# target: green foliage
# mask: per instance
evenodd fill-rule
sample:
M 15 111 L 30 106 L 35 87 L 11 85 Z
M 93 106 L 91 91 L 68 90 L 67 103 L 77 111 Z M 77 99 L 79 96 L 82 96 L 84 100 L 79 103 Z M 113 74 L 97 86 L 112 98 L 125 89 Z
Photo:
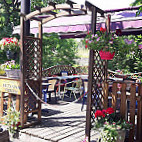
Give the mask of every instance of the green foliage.
M 51 0 L 31 0 L 31 11 L 34 11 L 35 10 L 35 6 L 42 7 L 46 7 L 47 6 L 50 1 L 51 3 Z M 65 0 L 52 0 L 52 2 L 54 2 L 58 4 L 65 3 Z
M 135 6 L 139 6 L 140 4 L 140 7 L 138 11 L 136 12 L 136 16 L 140 15 L 140 14 L 142 11 L 142 1 L 140 0 L 136 0 L 130 5 Z
M 6 114 L 8 114 L 3 117 L 5 125 L 9 126 L 8 127 L 9 132 L 13 134 L 17 132 L 15 131 L 19 130 L 17 129 L 21 127 L 20 122 L 20 112 L 17 112 L 13 107 L 9 107 L 6 113 Z
M 12 32 L 13 28 L 14 25 L 18 25 L 20 23 L 19 20 L 20 22 L 19 13 L 20 15 L 19 10 L 20 12 L 19 7 L 20 3 L 16 0 L 1 0 L 0 3 L 0 29 L 1 33 L 0 36 L 0 40 L 3 37 L 8 37 L 12 36 Z
M 74 59 L 78 57 L 76 56 L 77 48 L 77 43 L 72 39 L 60 39 L 58 35 L 54 33 L 50 34 L 44 34 L 43 37 L 43 61 L 42 59 L 43 64 L 43 68 L 47 68 L 52 66 L 55 65 L 70 65 L 68 64 L 73 65 L 75 63 Z
M 6 54 L 7 53 L 3 50 L 0 50 L 0 64 L 4 63 L 7 59 Z
M 99 132 L 101 129 L 101 137 L 99 138 L 101 142 L 117 142 L 115 141 L 119 138 L 117 137 L 118 135 L 118 131 L 124 130 L 128 130 L 132 128 L 132 124 L 126 121 L 121 119 L 119 114 L 115 113 L 113 109 L 114 108 L 108 108 L 105 110 L 97 110 L 95 113 L 95 121 L 94 130 L 98 130 Z
M 118 54 L 114 56 L 113 60 L 109 61 L 108 66 L 109 69 L 114 71 L 117 70 L 122 70 L 124 74 L 125 73 L 130 73 L 141 72 L 142 70 L 142 49 L 137 48 L 133 47 L 126 53 L 127 52 L 123 52 L 123 48 L 122 47 L 121 52 L 118 52 Z M 137 46 L 141 44 L 142 44 L 142 35 L 137 35 L 139 36 L 133 36 L 133 40 L 134 39 Z

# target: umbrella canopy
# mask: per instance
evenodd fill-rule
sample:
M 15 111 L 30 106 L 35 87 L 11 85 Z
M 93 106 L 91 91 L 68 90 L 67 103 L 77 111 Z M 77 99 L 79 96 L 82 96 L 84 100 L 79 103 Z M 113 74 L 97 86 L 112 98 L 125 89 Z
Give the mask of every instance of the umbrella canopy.
M 59 17 L 52 20 L 47 23 L 43 24 L 43 33 L 51 33 L 56 32 L 54 33 L 59 33 L 59 35 L 68 37 L 72 36 L 77 37 L 81 35 L 85 35 L 87 31 L 89 31 L 91 28 L 91 14 L 89 14 L 85 15 L 75 16 Z M 106 10 L 106 15 L 110 14 L 111 16 L 111 23 L 110 28 L 113 32 L 116 29 L 121 29 L 123 34 L 131 34 L 129 33 L 139 34 L 142 30 L 142 14 L 136 17 L 136 8 L 122 8 L 124 9 Z M 30 32 L 33 34 L 37 34 L 38 32 L 38 22 L 36 21 L 31 21 L 31 25 Z M 103 18 L 100 16 L 98 16 L 97 23 L 97 30 L 101 29 L 99 28 L 101 27 L 105 27 L 105 18 Z M 13 34 L 19 34 L 20 32 L 20 26 L 15 26 L 14 29 Z

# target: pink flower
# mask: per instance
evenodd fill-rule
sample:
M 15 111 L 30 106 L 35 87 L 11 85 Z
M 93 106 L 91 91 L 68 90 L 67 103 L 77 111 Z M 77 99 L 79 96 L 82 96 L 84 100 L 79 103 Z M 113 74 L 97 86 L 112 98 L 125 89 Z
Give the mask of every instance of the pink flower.
M 138 49 L 142 49 L 142 44 L 141 44 L 137 46 L 140 48 Z

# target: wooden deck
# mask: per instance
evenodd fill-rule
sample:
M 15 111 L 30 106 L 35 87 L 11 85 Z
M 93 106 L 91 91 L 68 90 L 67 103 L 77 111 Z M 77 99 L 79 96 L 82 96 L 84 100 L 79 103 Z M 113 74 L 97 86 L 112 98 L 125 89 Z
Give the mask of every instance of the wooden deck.
M 86 111 L 86 106 L 84 106 L 84 110 L 82 112 L 81 109 L 82 102 L 74 102 L 69 98 L 65 98 L 64 101 L 60 100 L 58 100 L 58 103 L 49 105 L 48 106 L 44 105 L 42 105 L 42 121 L 40 125 L 38 125 L 28 128 L 26 128 L 20 131 L 20 140 L 22 141 L 31 142 L 35 141 L 33 142 L 82 142 L 85 137 L 85 131 Z M 96 141 L 95 140 L 94 138 L 92 142 Z M 95 134 L 93 133 L 91 134 L 95 136 Z

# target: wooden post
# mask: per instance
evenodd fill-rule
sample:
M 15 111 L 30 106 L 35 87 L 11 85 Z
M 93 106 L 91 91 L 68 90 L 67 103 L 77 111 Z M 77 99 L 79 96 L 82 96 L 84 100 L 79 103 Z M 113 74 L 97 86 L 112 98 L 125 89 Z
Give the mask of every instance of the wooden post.
M 4 98 L 4 92 L 1 92 L 1 98 L 0 111 L 0 115 L 2 118 L 3 114 L 3 110 Z
M 133 125 L 133 127 L 130 131 L 129 136 L 129 141 L 134 142 L 134 137 L 135 123 L 135 112 L 136 98 L 136 88 L 135 84 L 133 84 L 131 85 L 130 94 L 130 121 Z
M 117 83 L 115 81 L 112 86 L 112 106 L 114 110 L 116 110 L 116 106 L 117 98 Z
M 120 108 L 121 118 L 124 119 L 125 119 L 126 113 L 126 83 L 122 83 L 121 94 L 121 101 Z
M 141 141 L 142 142 L 141 136 L 142 134 L 142 83 L 139 83 L 138 86 L 138 96 L 140 97 L 138 101 L 136 102 L 138 103 L 137 108 L 138 112 L 137 113 L 137 132 L 136 139 L 140 142 Z
M 16 110 L 19 111 L 20 109 L 20 95 L 16 95 Z
M 12 95 L 10 92 L 8 95 L 8 107 L 7 105 L 8 109 L 11 105 Z
M 90 138 L 91 122 L 91 112 L 92 96 L 92 86 L 93 80 L 92 82 L 93 78 L 93 66 L 94 56 L 94 52 L 91 48 L 89 58 L 89 75 L 88 80 L 89 78 L 88 87 L 88 91 L 87 100 L 87 104 L 86 119 L 86 128 L 85 132 L 87 139 L 88 137 L 88 142 L 90 142 Z M 96 31 L 96 23 L 97 15 L 97 11 L 95 7 L 92 7 L 92 19 L 91 23 L 92 31 L 93 35 Z
M 42 100 L 42 24 L 43 23 L 39 22 L 39 32 L 40 46 L 39 44 L 41 52 L 40 63 L 41 64 L 40 69 L 40 77 L 39 81 L 40 85 L 40 92 L 39 96 Z M 41 121 L 41 102 L 42 101 L 38 100 L 38 120 Z
M 21 43 L 20 46 L 21 44 L 20 51 L 20 65 L 21 69 L 20 80 L 20 84 L 21 98 L 20 106 L 21 110 L 21 118 L 20 116 L 21 120 L 21 125 L 23 128 L 24 124 L 24 91 L 25 93 L 24 89 L 25 91 L 24 76 L 24 63 L 23 65 L 24 61 L 24 17 L 22 14 L 20 20 L 21 26 L 21 30 L 20 37 L 21 41 L 19 42 Z
M 103 90 L 104 94 L 103 99 L 103 105 L 104 109 L 107 109 L 108 105 L 108 92 L 109 94 L 108 89 L 108 82 L 105 82 L 103 88 L 104 92 Z

